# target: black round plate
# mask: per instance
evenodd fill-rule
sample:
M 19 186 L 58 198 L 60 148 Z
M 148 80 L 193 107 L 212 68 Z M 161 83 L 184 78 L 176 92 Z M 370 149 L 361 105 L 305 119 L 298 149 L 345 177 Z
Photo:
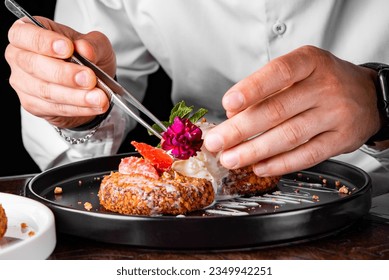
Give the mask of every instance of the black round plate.
M 371 180 L 365 172 L 353 166 L 330 159 L 309 169 L 283 176 L 274 193 L 252 197 L 235 198 L 228 201 L 218 201 L 209 208 L 191 213 L 185 216 L 135 216 L 123 215 L 106 211 L 99 204 L 97 193 L 102 177 L 117 168 L 121 158 L 134 154 L 119 154 L 119 155 L 89 159 L 57 167 L 41 173 L 32 178 L 26 187 L 26 195 L 45 204 L 55 213 L 57 231 L 64 233 L 104 242 L 129 245 L 155 249 L 200 250 L 240 249 L 256 247 L 263 247 L 304 241 L 328 235 L 343 229 L 368 213 L 371 205 Z M 345 185 L 350 193 L 345 194 L 338 191 L 339 187 Z M 62 195 L 55 195 L 54 190 L 57 186 L 63 189 Z M 85 201 L 92 204 L 92 209 L 86 210 L 84 206 Z

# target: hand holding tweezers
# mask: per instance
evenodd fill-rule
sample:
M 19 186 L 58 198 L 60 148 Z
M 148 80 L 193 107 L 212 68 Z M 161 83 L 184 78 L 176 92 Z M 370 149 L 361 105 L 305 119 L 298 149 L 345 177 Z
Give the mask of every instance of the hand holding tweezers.
M 159 138 L 162 139 L 161 134 L 135 113 L 132 110 L 132 105 L 148 117 L 158 125 L 162 131 L 166 131 L 166 128 L 162 122 L 157 118 L 146 108 L 129 92 L 95 64 L 79 54 L 74 52 L 69 61 L 74 63 L 86 66 L 93 70 L 97 77 L 97 86 L 104 91 L 110 100 L 112 102 L 119 107 L 152 133 Z M 46 29 L 40 22 L 33 17 L 18 4 L 13 0 L 5 0 L 5 5 L 8 9 L 11 12 L 19 18 L 27 17 L 31 22 L 37 26 Z

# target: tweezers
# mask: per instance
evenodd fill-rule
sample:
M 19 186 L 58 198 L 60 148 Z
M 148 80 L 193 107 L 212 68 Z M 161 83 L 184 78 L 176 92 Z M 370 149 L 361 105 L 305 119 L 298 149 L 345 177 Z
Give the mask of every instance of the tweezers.
M 112 103 L 116 105 L 156 136 L 160 139 L 162 139 L 161 133 L 155 129 L 133 111 L 133 106 L 157 124 L 162 131 L 166 131 L 167 129 L 163 123 L 157 118 L 146 108 L 129 92 L 100 68 L 86 58 L 75 52 L 68 60 L 69 61 L 77 64 L 86 66 L 93 70 L 97 78 L 97 87 L 103 90 Z M 16 17 L 21 18 L 26 17 L 35 25 L 45 29 L 48 29 L 25 10 L 17 3 L 13 0 L 5 0 L 5 5 Z

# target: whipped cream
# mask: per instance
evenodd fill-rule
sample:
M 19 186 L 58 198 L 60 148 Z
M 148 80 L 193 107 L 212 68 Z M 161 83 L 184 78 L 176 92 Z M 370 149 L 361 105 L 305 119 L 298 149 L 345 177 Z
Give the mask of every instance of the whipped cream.
M 223 179 L 228 176 L 229 170 L 222 166 L 219 161 L 220 153 L 214 154 L 210 152 L 203 146 L 196 156 L 190 158 L 186 160 L 177 160 L 172 164 L 172 169 L 186 176 L 198 178 L 203 178 L 208 180 L 212 183 L 215 193 L 217 194 L 222 185 Z M 202 131 L 202 137 L 204 137 L 209 130 L 216 125 L 209 123 L 205 122 L 195 124 L 200 127 Z

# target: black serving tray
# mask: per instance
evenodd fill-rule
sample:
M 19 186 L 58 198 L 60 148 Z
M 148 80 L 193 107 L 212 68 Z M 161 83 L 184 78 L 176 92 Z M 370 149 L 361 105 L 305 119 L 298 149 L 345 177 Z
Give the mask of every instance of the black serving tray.
M 347 227 L 368 213 L 371 205 L 371 180 L 365 172 L 351 165 L 333 160 L 327 160 L 309 169 L 283 176 L 274 193 L 260 196 L 237 198 L 226 201 L 218 201 L 206 209 L 183 216 L 131 216 L 109 212 L 100 206 L 97 195 L 99 185 L 103 176 L 116 169 L 122 157 L 138 154 L 120 154 L 113 156 L 103 157 L 85 160 L 50 169 L 33 177 L 26 186 L 26 195 L 47 205 L 55 215 L 57 231 L 64 233 L 108 243 L 123 244 L 144 248 L 186 250 L 229 250 L 276 246 L 315 239 L 333 234 Z M 346 194 L 338 192 L 339 185 L 346 186 L 350 193 Z M 54 187 L 61 187 L 64 192 L 60 195 L 54 195 Z M 89 211 L 84 208 L 85 201 L 91 203 L 93 208 Z

